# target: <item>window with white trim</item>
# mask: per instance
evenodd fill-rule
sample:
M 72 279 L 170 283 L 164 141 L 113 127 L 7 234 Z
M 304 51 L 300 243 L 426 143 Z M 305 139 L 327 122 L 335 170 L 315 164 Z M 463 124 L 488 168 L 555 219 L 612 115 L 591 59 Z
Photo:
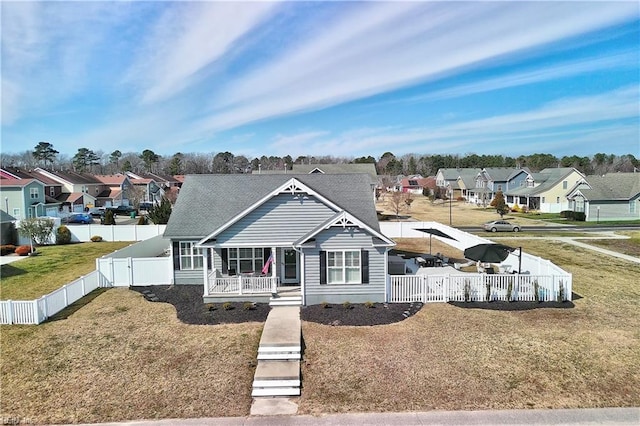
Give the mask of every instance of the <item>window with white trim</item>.
M 20 208 L 13 208 L 12 215 L 15 219 L 21 219 Z
M 228 248 L 228 268 L 236 271 L 236 273 L 253 273 L 259 271 L 261 271 L 264 265 L 264 260 L 263 255 L 264 251 L 263 248 Z
M 360 251 L 327 251 L 327 283 L 330 284 L 355 283 L 361 283 L 361 266 Z
M 39 197 L 39 192 L 38 188 L 30 188 L 30 198 L 33 199 L 38 199 Z
M 203 269 L 203 253 L 202 248 L 195 247 L 196 242 L 186 242 L 182 241 L 179 245 L 179 249 L 180 269 L 184 270 L 193 269 Z
M 55 197 L 55 187 L 51 186 L 52 187 L 49 187 L 50 196 L 53 197 Z
M 563 189 L 567 189 L 568 187 L 568 183 L 567 181 L 563 181 L 562 185 Z

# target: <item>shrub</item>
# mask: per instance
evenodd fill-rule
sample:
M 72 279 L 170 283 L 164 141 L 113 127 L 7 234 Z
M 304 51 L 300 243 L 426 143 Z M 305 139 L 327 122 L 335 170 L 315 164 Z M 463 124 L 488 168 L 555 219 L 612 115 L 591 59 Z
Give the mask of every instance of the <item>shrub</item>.
M 328 302 L 324 301 L 320 303 L 320 306 L 324 309 L 330 308 L 329 307 L 329 306 Z
M 471 298 L 471 297 L 470 281 L 467 279 L 465 279 L 464 284 L 464 296 L 465 302 L 469 302 Z
M 71 241 L 71 233 L 68 227 L 64 225 L 61 226 L 56 229 L 56 244 L 61 245 L 65 244 L 69 244 Z
M 513 280 L 510 278 L 508 282 L 507 291 L 507 301 L 511 302 L 512 301 L 513 285 Z
M 93 242 L 99 242 L 103 241 L 103 238 L 101 236 L 97 235 L 93 236 L 89 239 Z
M 456 199 L 456 201 L 462 202 L 460 201 L 465 201 L 465 197 L 461 196 L 458 196 Z
M 245 302 L 243 305 L 243 310 L 247 311 L 251 310 L 255 310 L 256 308 L 256 306 L 254 302 Z
M 106 225 L 116 225 L 115 216 L 114 218 L 114 213 L 111 209 L 107 209 L 105 213 L 104 218 L 103 224 Z
M 14 245 L 9 244 L 5 245 L 1 245 L 0 248 L 0 255 L 3 256 L 10 254 L 15 252 L 16 248 L 16 246 Z
M 15 249 L 15 253 L 21 256 L 25 256 L 29 254 L 31 251 L 31 247 L 28 245 L 21 245 Z M 34 251 L 35 253 L 35 248 Z
M 375 306 L 375 304 L 374 303 L 370 301 L 366 301 L 364 304 L 365 307 L 368 308 L 374 308 Z
M 138 225 L 147 225 L 148 223 L 147 217 L 142 215 L 138 218 L 137 226 Z
M 32 218 L 21 220 L 18 227 L 19 234 L 29 238 L 39 245 L 43 245 L 48 243 L 54 227 L 54 221 L 51 219 L 38 217 L 40 218 Z
M 342 305 L 344 309 L 352 309 L 352 306 L 350 302 L 348 301 L 344 301 Z
M 208 311 L 215 311 L 216 308 L 214 304 L 213 303 L 210 303 L 206 304 L 206 307 Z
M 540 302 L 540 297 L 539 284 L 537 280 L 535 280 L 533 284 L 534 290 L 534 298 L 536 302 Z
M 560 212 L 560 217 L 563 218 L 572 218 L 573 216 L 573 211 L 569 210 L 565 210 Z
M 573 212 L 573 219 L 576 221 L 585 221 L 586 219 L 586 214 L 583 212 Z
M 521 207 L 517 204 L 516 205 L 515 203 L 513 207 L 511 207 L 511 211 L 517 213 L 518 213 L 522 211 Z
M 232 310 L 233 308 L 233 304 L 230 302 L 224 302 L 222 306 L 223 309 L 226 310 Z

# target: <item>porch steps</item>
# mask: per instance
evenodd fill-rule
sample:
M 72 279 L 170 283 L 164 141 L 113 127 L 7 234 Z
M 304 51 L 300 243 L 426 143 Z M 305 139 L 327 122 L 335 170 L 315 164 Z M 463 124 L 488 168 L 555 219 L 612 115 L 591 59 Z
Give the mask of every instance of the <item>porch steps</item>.
M 271 297 L 270 302 L 269 300 L 269 305 L 273 307 L 276 306 L 302 306 L 302 295 L 297 296 L 279 296 Z
M 259 399 L 267 397 L 291 397 L 300 395 L 301 324 L 299 306 L 276 305 L 271 309 L 264 326 L 257 354 L 258 363 L 255 372 L 253 384 L 252 397 Z
M 301 359 L 301 350 L 300 346 L 262 346 L 258 348 L 258 353 L 257 360 L 297 360 Z

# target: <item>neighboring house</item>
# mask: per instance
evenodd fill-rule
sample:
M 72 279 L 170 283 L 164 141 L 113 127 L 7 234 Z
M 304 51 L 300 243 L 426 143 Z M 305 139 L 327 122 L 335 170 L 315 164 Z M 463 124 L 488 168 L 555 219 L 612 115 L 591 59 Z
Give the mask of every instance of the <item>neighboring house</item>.
M 475 176 L 482 171 L 480 169 L 466 168 L 440 168 L 436 175 L 436 186 L 449 194 L 451 191 L 453 198 L 461 197 L 468 198 L 475 185 L 470 183 L 470 176 L 476 177 Z
M 104 190 L 97 197 L 99 205 L 104 206 L 130 205 L 130 196 L 129 192 L 132 186 L 128 176 L 120 173 L 111 175 L 95 175 L 93 176 L 109 188 Z
M 41 182 L 35 179 L 12 179 L 2 178 L 0 181 L 0 202 L 7 213 L 18 220 L 29 218 L 45 216 L 57 216 L 57 212 L 59 207 L 59 203 L 47 203 L 45 196 L 45 185 Z
M 508 186 L 507 184 L 510 178 L 516 169 L 504 167 L 498 168 L 484 168 L 476 174 L 473 189 L 468 189 L 466 197 L 468 202 L 472 203 L 485 205 L 489 204 L 494 197 L 496 193 L 500 191 L 505 192 Z
M 568 191 L 576 184 L 584 179 L 584 175 L 574 168 L 548 168 L 536 173 L 531 173 L 522 180 L 523 186 L 512 189 L 515 185 L 508 184 L 509 187 L 505 193 L 508 206 L 518 205 L 525 207 L 531 210 L 538 210 L 545 213 L 558 213 L 561 211 L 569 209 L 569 201 L 567 198 Z
M 636 220 L 640 219 L 640 173 L 612 173 L 604 175 L 589 175 L 572 187 L 566 196 L 569 201 L 568 209 L 578 212 L 584 212 L 586 216 L 586 221 Z
M 0 245 L 15 244 L 16 240 L 16 232 L 14 223 L 15 223 L 17 219 L 5 212 L 5 210 L 0 209 Z
M 453 187 L 458 189 L 459 193 L 456 195 L 465 199 L 469 203 L 477 203 L 478 199 L 476 189 L 476 179 L 478 174 L 477 169 L 458 169 L 458 177 Z
M 386 301 L 387 252 L 395 243 L 380 233 L 375 207 L 370 191 L 371 177 L 365 174 L 351 174 L 348 180 L 342 175 L 316 173 L 297 175 L 273 174 L 187 175 L 164 235 L 171 240 L 175 284 L 204 284 L 205 301 L 216 299 L 230 300 L 225 290 L 244 276 L 251 282 L 261 282 L 263 274 L 273 284 L 300 286 L 303 304 L 379 301 Z
M 341 163 L 339 164 L 292 164 L 292 170 L 253 170 L 252 174 L 338 174 L 366 174 L 370 176 L 372 188 L 374 190 L 378 183 L 378 176 L 374 163 Z
M 147 172 L 149 173 L 141 173 L 127 172 L 127 175 L 133 179 L 149 179 L 153 181 L 160 187 L 164 190 L 168 188 L 181 186 L 181 181 L 177 179 L 174 176 L 157 173 Z
M 47 204 L 47 216 L 57 216 L 61 203 L 58 198 L 63 191 L 63 187 L 61 183 L 33 170 L 27 171 L 18 168 L 6 167 L 0 170 L 0 177 L 19 179 L 35 179 L 41 182 L 45 185 L 44 191 L 46 204 Z M 54 211 L 54 207 L 56 207 L 56 211 Z
M 427 188 L 431 192 L 435 187 L 435 178 L 431 177 L 425 178 L 419 175 L 415 176 L 406 177 L 401 179 L 399 184 L 401 192 L 416 194 L 423 194 L 424 189 Z
M 141 188 L 144 192 L 143 199 L 140 201 L 154 203 L 159 203 L 162 199 L 165 193 L 164 189 L 148 174 L 138 174 L 131 172 L 126 172 L 127 177 L 128 176 L 131 183 L 134 187 Z
M 99 180 L 93 175 L 89 173 L 70 171 L 52 171 L 41 168 L 37 168 L 33 171 L 47 178 L 62 184 L 62 193 L 55 198 L 62 203 L 64 208 L 77 212 L 83 210 L 88 207 L 97 206 L 97 202 L 99 195 L 109 190 L 109 187 Z

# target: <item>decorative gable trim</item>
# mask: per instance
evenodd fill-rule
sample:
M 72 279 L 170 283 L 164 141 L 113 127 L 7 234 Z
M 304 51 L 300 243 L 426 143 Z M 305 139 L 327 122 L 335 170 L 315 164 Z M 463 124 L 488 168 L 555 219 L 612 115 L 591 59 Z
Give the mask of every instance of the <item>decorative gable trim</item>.
M 379 232 L 373 229 L 346 211 L 341 211 L 323 223 L 295 242 L 293 243 L 294 247 L 299 247 L 311 239 L 315 238 L 319 233 L 332 227 L 342 227 L 343 229 L 349 227 L 356 227 L 365 230 L 374 237 L 382 241 L 382 244 L 372 244 L 375 246 L 381 246 L 388 247 L 395 246 L 395 243 Z
M 197 245 L 204 244 L 209 240 L 215 239 L 215 237 L 246 216 L 270 199 L 280 194 L 292 194 L 290 195 L 303 194 L 311 195 L 335 211 L 342 211 L 342 209 L 337 205 L 321 195 L 311 188 L 295 178 L 291 178 L 286 182 L 249 207 L 204 238 L 199 241 Z
M 316 174 L 318 173 L 325 174 L 325 172 L 319 168 L 317 167 L 315 168 L 308 173 L 311 174 Z

